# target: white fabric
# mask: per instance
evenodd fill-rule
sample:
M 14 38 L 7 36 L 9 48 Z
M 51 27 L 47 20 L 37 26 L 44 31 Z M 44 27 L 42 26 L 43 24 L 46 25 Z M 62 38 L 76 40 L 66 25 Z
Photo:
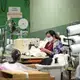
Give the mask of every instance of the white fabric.
M 35 69 L 28 67 L 22 64 L 17 62 L 12 64 L 13 63 L 6 62 L 1 65 L 1 66 L 5 68 L 6 70 L 17 71 L 24 71 L 31 70 L 35 70 Z
M 67 28 L 68 32 L 68 36 L 69 35 L 79 34 L 80 32 L 80 24 L 78 24 L 76 25 L 68 26 Z
M 9 44 L 4 48 L 7 50 L 13 50 L 14 48 L 13 49 L 13 44 Z
M 23 65 L 19 63 L 17 63 L 11 64 L 7 62 L 5 63 L 4 63 L 0 66 L 4 67 L 5 70 L 13 71 L 20 72 L 26 74 L 26 78 L 29 78 L 28 73 L 23 71 L 27 71 L 27 68 Z
M 1 33 L 1 28 L 0 30 L 0 35 Z
M 41 51 L 39 48 L 35 48 L 33 45 L 29 51 L 30 55 L 32 55 L 36 57 L 45 57 L 46 55 L 46 53 Z
M 76 44 L 80 43 L 80 36 L 78 35 L 74 36 L 72 36 L 68 37 L 68 38 L 73 40 Z
M 70 55 L 66 54 L 56 54 L 55 56 L 54 54 L 53 60 L 51 64 L 52 65 L 56 64 L 55 63 L 55 58 L 58 58 L 58 64 L 62 65 L 63 66 L 68 65 L 68 56 Z
M 12 39 L 7 39 L 7 44 L 13 44 L 13 43 Z
M 79 53 L 80 51 L 80 44 L 73 44 L 75 45 L 71 45 L 70 48 L 72 53 Z
M 38 48 L 44 48 L 46 44 L 48 41 L 47 40 L 43 40 L 42 42 L 41 40 Z
M 0 47 L 0 52 L 4 51 L 3 50 L 3 47 Z
M 62 67 L 62 65 L 58 64 L 51 65 L 47 65 L 35 64 L 36 68 L 39 70 L 46 68 L 49 69 L 47 68 L 51 68 L 51 69 L 56 67 L 59 68 L 57 67 Z
M 36 68 L 39 70 L 43 69 L 43 66 L 48 66 L 46 65 L 35 64 Z

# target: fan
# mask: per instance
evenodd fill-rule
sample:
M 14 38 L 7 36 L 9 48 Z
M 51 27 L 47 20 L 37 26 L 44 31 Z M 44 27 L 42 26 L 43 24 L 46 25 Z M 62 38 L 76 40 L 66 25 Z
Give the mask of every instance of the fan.
M 23 30 L 27 28 L 28 27 L 28 23 L 27 19 L 23 18 L 19 20 L 18 24 L 19 28 Z
M 20 33 L 19 38 L 22 38 L 23 34 L 24 36 L 29 32 L 26 30 L 28 26 L 28 22 L 27 19 L 23 18 L 21 19 L 20 19 L 18 23 L 18 27 L 20 28 Z

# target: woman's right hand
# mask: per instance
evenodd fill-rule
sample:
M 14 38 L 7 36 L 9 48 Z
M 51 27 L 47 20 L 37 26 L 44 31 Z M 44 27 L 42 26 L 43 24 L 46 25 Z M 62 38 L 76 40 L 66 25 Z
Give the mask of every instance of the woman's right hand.
M 39 49 L 43 52 L 45 52 L 45 48 L 41 48 Z

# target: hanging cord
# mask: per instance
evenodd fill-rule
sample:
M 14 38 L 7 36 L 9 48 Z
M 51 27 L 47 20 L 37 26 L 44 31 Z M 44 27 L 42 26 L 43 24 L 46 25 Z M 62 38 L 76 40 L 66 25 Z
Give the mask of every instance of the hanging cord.
M 1 59 L 0 63 L 3 63 L 3 59 L 6 57 L 4 57 L 5 51 L 5 28 L 2 28 L 3 36 L 3 49 Z
M 28 0 L 24 0 L 24 2 L 25 6 L 29 7 L 30 3 L 30 1 Z
M 1 9 L 4 13 L 6 10 L 7 4 L 7 0 L 0 0 Z

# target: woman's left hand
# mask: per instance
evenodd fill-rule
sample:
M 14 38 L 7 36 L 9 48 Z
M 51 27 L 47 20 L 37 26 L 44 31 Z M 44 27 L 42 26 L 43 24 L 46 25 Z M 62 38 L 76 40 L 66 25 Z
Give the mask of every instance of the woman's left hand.
M 40 48 L 41 51 L 46 53 L 51 54 L 53 52 L 45 48 Z
M 41 51 L 46 52 L 46 49 L 44 48 L 40 48 Z

